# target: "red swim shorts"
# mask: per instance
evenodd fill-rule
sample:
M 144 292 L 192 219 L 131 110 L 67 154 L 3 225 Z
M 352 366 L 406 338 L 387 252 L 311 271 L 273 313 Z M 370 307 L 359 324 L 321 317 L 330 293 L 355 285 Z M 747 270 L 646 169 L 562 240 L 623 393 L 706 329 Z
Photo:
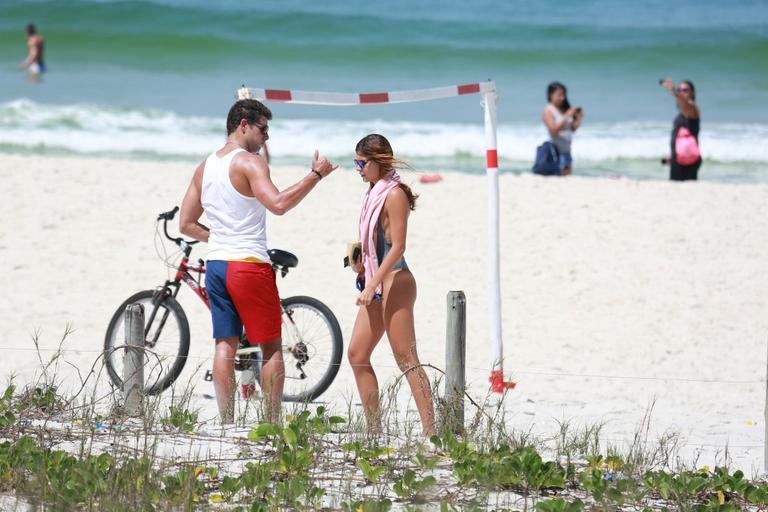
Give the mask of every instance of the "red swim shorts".
M 206 262 L 206 276 L 205 280 L 212 316 L 214 338 L 239 337 L 244 326 L 247 337 L 252 344 L 270 341 L 281 337 L 281 310 L 274 272 L 270 264 L 265 263 L 213 260 Z

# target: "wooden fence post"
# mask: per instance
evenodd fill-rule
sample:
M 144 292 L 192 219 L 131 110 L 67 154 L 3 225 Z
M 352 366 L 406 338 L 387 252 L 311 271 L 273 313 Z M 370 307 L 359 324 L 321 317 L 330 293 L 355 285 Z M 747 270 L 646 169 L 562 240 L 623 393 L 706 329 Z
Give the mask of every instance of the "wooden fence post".
M 144 323 L 144 309 L 142 304 L 131 304 L 126 307 L 125 314 L 125 330 L 127 347 L 124 354 L 123 377 L 123 390 L 125 413 L 130 416 L 137 416 L 142 415 L 144 391 L 144 348 L 145 344 Z
M 446 368 L 444 431 L 459 434 L 464 431 L 464 402 L 465 380 L 466 340 L 466 298 L 463 291 L 450 291 L 447 296 Z

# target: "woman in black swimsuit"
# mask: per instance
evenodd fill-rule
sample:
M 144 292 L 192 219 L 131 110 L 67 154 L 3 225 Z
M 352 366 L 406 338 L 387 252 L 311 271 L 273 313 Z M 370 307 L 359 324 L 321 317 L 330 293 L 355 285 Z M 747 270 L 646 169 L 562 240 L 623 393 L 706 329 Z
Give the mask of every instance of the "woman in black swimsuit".
M 416 282 L 403 257 L 406 245 L 407 222 L 410 211 L 414 210 L 417 197 L 406 184 L 399 183 L 388 190 L 376 224 L 375 253 L 369 256 L 378 260 L 378 269 L 364 286 L 356 302 L 359 307 L 350 342 L 348 353 L 370 432 L 381 432 L 381 419 L 378 381 L 370 360 L 374 349 L 386 332 L 396 361 L 410 386 L 422 422 L 423 434 L 429 436 L 435 433 L 435 416 L 429 380 L 418 359 L 413 311 L 417 293 Z M 372 134 L 365 137 L 357 144 L 355 164 L 362 180 L 368 184 L 369 194 L 374 192 L 374 185 L 387 176 L 391 176 L 396 166 L 405 164 L 394 157 L 390 143 L 382 135 Z M 358 259 L 351 267 L 362 277 L 365 273 L 362 261 Z M 374 291 L 381 286 L 381 296 Z
M 677 162 L 675 151 L 675 143 L 679 129 L 684 126 L 691 133 L 698 143 L 698 139 L 700 124 L 700 111 L 695 101 L 695 88 L 691 81 L 683 80 L 676 89 L 673 80 L 668 78 L 662 81 L 661 85 L 669 90 L 674 96 L 680 112 L 674 120 L 671 141 L 670 179 L 674 181 L 697 180 L 699 168 L 701 164 L 701 157 L 696 163 L 689 165 L 682 165 Z

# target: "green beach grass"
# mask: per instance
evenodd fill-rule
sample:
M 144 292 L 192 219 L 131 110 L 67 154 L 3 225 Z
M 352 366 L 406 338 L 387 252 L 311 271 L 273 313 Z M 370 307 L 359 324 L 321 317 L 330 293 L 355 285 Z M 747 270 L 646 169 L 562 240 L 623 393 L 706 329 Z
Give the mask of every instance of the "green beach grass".
M 224 428 L 199 421 L 190 385 L 161 397 L 147 397 L 142 417 L 128 418 L 122 413 L 120 393 L 98 394 L 86 375 L 81 392 L 64 397 L 55 370 L 66 362 L 59 353 L 47 360 L 40 357 L 41 368 L 36 382 L 17 388 L 11 380 L 0 397 L 0 492 L 4 506 L 24 510 L 226 510 L 255 511 L 304 510 L 382 511 L 393 510 L 519 510 L 540 512 L 638 510 L 720 511 L 768 509 L 768 483 L 722 467 L 694 467 L 676 459 L 677 434 L 670 432 L 655 440 L 646 440 L 652 406 L 628 447 L 620 448 L 603 442 L 600 423 L 577 428 L 565 420 L 550 438 L 534 437 L 530 432 L 515 430 L 499 405 L 474 403 L 462 436 L 447 431 L 427 439 L 420 435 L 417 420 L 401 410 L 395 397 L 399 381 L 382 393 L 384 433 L 373 436 L 365 432 L 363 419 L 349 403 L 347 412 L 340 416 L 319 405 L 292 405 L 280 425 L 261 421 L 259 408 L 244 401 L 234 426 Z M 442 424 L 448 420 L 438 404 Z

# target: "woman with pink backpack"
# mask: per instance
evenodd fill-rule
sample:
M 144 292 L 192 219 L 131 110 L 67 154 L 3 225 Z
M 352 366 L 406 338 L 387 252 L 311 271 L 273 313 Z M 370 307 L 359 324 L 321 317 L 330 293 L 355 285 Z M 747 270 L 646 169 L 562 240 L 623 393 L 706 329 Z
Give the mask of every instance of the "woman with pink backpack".
M 680 112 L 674 120 L 671 140 L 670 179 L 674 181 L 697 180 L 699 168 L 702 162 L 698 139 L 700 124 L 700 112 L 695 100 L 695 88 L 691 81 L 683 80 L 676 88 L 672 80 L 668 78 L 660 81 L 660 84 L 673 94 Z

